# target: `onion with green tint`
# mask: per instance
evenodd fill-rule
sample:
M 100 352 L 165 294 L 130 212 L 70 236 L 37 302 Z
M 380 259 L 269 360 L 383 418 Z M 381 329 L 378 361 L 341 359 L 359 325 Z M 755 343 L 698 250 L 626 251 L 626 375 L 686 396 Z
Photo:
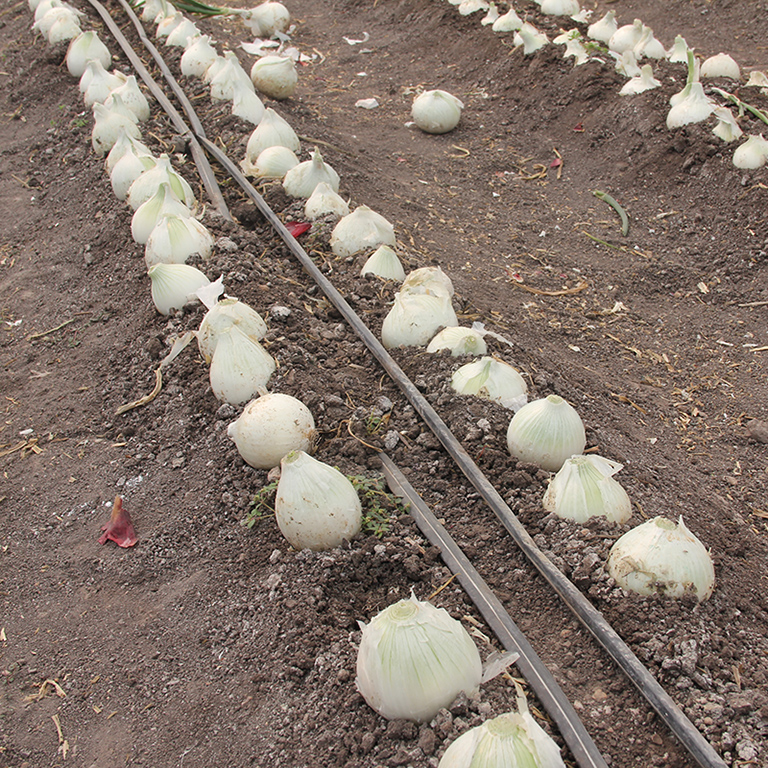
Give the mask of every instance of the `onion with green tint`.
M 450 745 L 440 761 L 438 768 L 565 768 L 558 745 L 535 721 L 529 712 L 524 694 L 519 690 L 518 697 L 519 712 L 505 713 L 465 732 Z
M 473 395 L 496 402 L 507 408 L 518 411 L 527 401 L 527 386 L 521 374 L 512 366 L 505 362 L 489 356 L 484 357 L 462 366 L 454 372 L 451 381 L 452 389 L 461 395 Z
M 366 625 L 362 625 L 362 634 L 357 660 L 357 688 L 370 706 L 387 719 L 406 719 L 418 722 L 428 722 L 443 708 L 447 708 L 462 690 L 469 696 L 478 689 L 483 677 L 482 662 L 474 642 L 462 625 L 445 611 L 425 601 L 419 601 L 412 595 L 409 599 L 400 601 L 383 610 Z
M 545 510 L 555 513 L 558 517 L 583 523 L 594 517 L 603 517 L 612 522 L 623 524 L 631 517 L 631 502 L 624 488 L 612 476 L 624 467 L 620 464 L 596 455 L 575 455 L 566 460 L 551 482 L 543 498 L 543 506 Z

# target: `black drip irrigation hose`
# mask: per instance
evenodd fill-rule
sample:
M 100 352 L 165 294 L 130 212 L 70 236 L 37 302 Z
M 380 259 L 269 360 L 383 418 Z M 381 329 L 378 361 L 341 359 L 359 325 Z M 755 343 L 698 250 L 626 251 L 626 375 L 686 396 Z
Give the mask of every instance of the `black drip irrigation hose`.
M 727 768 L 727 765 L 601 614 L 555 566 L 537 546 L 525 528 L 440 417 L 366 325 L 316 265 L 256 190 L 223 151 L 207 139 L 201 131 L 194 134 L 200 143 L 235 180 L 267 220 L 302 266 L 356 333 L 435 435 L 460 469 L 497 516 L 524 554 L 579 620 L 590 632 L 637 688 L 701 768 Z M 157 50 L 148 40 L 140 23 L 124 0 L 119 1 L 141 29 L 140 35 L 175 94 L 181 89 Z M 191 122 L 200 125 L 190 102 L 185 98 L 180 100 Z M 98 0 L 88 0 L 98 9 Z M 131 46 L 117 29 L 126 46 Z
M 454 574 L 506 650 L 516 652 L 520 655 L 515 664 L 555 723 L 579 765 L 583 767 L 608 768 L 606 763 L 569 700 L 527 639 L 498 599 L 460 548 L 392 460 L 383 452 L 378 454 L 385 477 L 392 492 L 407 502 L 411 516 L 430 543 L 440 549 L 442 559 Z
M 110 14 L 98 0 L 88 0 L 100 16 L 147 87 L 171 120 L 175 128 L 189 143 L 192 155 L 209 198 L 214 207 L 225 220 L 233 221 L 209 162 L 196 136 L 204 135 L 203 127 L 192 109 L 194 134 L 190 129 L 164 92 L 150 74 Z M 143 43 L 157 60 L 159 54 L 145 34 L 142 25 L 129 6 L 122 4 L 137 26 Z M 186 112 L 189 104 L 182 103 Z M 163 61 L 163 65 L 167 71 L 167 67 Z

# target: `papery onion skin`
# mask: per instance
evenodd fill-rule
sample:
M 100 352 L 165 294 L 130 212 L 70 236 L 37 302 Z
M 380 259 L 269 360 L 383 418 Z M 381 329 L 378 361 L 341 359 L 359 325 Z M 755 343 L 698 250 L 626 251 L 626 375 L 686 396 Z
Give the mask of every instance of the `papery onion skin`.
M 281 461 L 281 473 L 275 500 L 275 516 L 281 532 L 296 550 L 307 549 L 318 551 L 334 548 L 356 535 L 362 527 L 362 506 L 356 490 L 347 477 L 333 467 L 310 456 L 305 451 L 291 451 Z
M 547 471 L 556 472 L 561 468 L 566 459 L 573 455 L 582 454 L 586 444 L 586 436 L 583 422 L 574 408 L 562 398 L 556 395 L 550 395 L 545 398 L 533 401 L 524 406 L 515 414 L 510 423 L 507 434 L 507 444 L 511 455 L 522 461 L 537 464 Z
M 659 593 L 678 599 L 692 593 L 700 602 L 709 598 L 714 588 L 715 578 L 714 568 L 710 555 L 699 539 L 687 529 L 681 516 L 677 524 L 663 517 L 659 516 L 634 528 L 622 536 L 612 547 L 607 564 L 608 572 L 622 588 L 644 595 Z
M 250 466 L 260 469 L 270 469 L 279 465 L 282 458 L 292 451 L 310 452 L 316 432 L 314 419 L 306 405 L 296 398 L 283 393 L 266 393 L 246 405 L 238 419 L 230 424 L 227 431 L 229 436 L 235 443 L 240 455 Z
M 445 611 L 412 596 L 409 600 L 402 600 L 386 608 L 364 626 L 357 658 L 357 687 L 369 706 L 387 719 L 406 719 L 425 723 L 433 718 L 441 708 L 447 707 L 462 690 L 470 695 L 478 689 L 482 678 L 482 663 L 475 644 L 462 625 Z

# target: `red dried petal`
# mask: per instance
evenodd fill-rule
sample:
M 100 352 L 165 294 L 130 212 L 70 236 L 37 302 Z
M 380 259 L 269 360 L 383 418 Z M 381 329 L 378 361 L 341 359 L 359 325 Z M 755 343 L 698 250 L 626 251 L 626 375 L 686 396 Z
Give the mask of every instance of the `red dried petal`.
M 296 238 L 308 231 L 312 227 L 311 223 L 303 222 L 287 222 L 285 225 L 291 235 Z
M 104 544 L 109 540 L 113 541 L 119 546 L 125 548 L 134 546 L 138 540 L 128 511 L 124 508 L 121 496 L 116 496 L 109 523 L 100 529 L 104 532 L 99 539 L 99 544 Z
M 549 167 L 552 168 L 556 168 L 562 165 L 562 159 L 558 158 L 554 158 Z

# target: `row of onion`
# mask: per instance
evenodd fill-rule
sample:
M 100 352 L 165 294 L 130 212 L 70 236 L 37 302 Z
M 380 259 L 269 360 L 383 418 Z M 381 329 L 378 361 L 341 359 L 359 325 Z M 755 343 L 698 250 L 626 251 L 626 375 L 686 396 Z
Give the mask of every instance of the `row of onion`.
M 258 313 L 235 298 L 219 298 L 224 288 L 184 262 L 195 252 L 205 258 L 212 250 L 213 238 L 192 214 L 194 195 L 165 155 L 155 158 L 140 140 L 139 121 L 147 117 L 149 108 L 134 79 L 106 72 L 112 57 L 93 32 L 74 36 L 66 59 L 70 73 L 81 78 L 80 89 L 94 113 L 93 149 L 104 155 L 114 192 L 134 209 L 131 228 L 135 241 L 143 244 L 156 309 L 166 315 L 196 295 L 209 308 L 196 334 L 199 350 L 210 367 L 211 388 L 218 399 L 246 407 L 227 431 L 245 461 L 261 470 L 281 466 L 275 504 L 277 525 L 293 548 L 334 548 L 360 531 L 362 520 L 361 502 L 348 477 L 311 456 L 316 427 L 311 412 L 295 397 L 265 391 L 276 364 L 260 343 L 268 328 Z M 507 362 L 488 355 L 484 331 L 460 328 L 452 305 L 453 285 L 439 268 L 420 268 L 406 275 L 397 255 L 394 228 L 385 218 L 363 205 L 352 212 L 338 194 L 339 177 L 315 149 L 309 161 L 290 163 L 278 175 L 287 194 L 307 200 L 307 217 L 340 216 L 329 241 L 332 252 L 341 258 L 371 251 L 361 272 L 402 283 L 380 332 L 385 347 L 427 346 L 427 351 L 479 355 L 477 360 L 457 368 L 450 383 L 457 393 L 485 397 L 515 411 L 507 432 L 508 451 L 517 458 L 556 473 L 543 500 L 543 507 L 578 522 L 598 514 L 622 524 L 632 513 L 627 495 L 612 477 L 621 466 L 602 457 L 582 455 L 586 444 L 584 425 L 573 407 L 555 395 L 528 403 L 525 379 Z M 462 625 L 442 610 L 413 598 L 391 605 L 363 627 L 357 665 L 357 685 L 368 704 L 385 717 L 429 721 L 460 692 L 473 693 L 485 678 L 477 649 Z M 703 577 L 713 576 L 707 552 L 686 528 L 657 517 L 649 556 L 642 525 L 617 541 L 607 565 L 619 585 L 645 593 L 661 588 L 674 595 L 692 591 L 702 600 L 713 588 L 693 581 L 690 552 L 701 550 L 709 565 Z M 440 766 L 563 766 L 558 747 L 530 716 L 523 695 L 518 708 L 467 732 L 446 751 Z M 247 171 L 270 178 L 279 162 L 263 154 L 280 146 L 297 153 L 300 141 L 286 121 L 265 108 L 250 139 L 244 164 Z M 245 82 L 229 56 L 218 72 L 230 72 L 226 77 L 210 76 L 212 97 L 235 98 L 224 82 Z M 200 34 L 183 40 L 187 53 L 199 46 Z M 178 30 L 185 23 L 173 12 L 171 16 Z M 672 541 L 673 555 L 658 555 Z M 169 4 L 161 2 L 163 15 L 170 12 Z
M 578 27 L 564 30 L 551 41 L 565 48 L 564 57 L 573 58 L 575 67 L 590 62 L 605 63 L 607 55 L 615 61 L 615 70 L 629 79 L 620 90 L 620 95 L 634 95 L 662 86 L 654 76 L 652 65 L 641 61 L 665 60 L 684 63 L 688 68 L 686 84 L 682 91 L 672 96 L 666 122 L 667 128 L 671 130 L 715 117 L 713 133 L 724 142 L 734 142 L 744 135 L 738 121 L 744 114 L 744 105 L 716 87 L 711 90 L 740 107 L 736 116 L 726 104 L 720 104 L 705 92 L 699 78 L 726 78 L 741 86 L 741 68 L 731 56 L 722 52 L 701 61 L 695 57 L 683 37 L 678 35 L 669 50 L 655 37 L 651 28 L 636 18 L 632 24 L 618 25 L 614 11 L 610 10 L 599 20 L 588 25 L 585 39 Z M 481 23 L 500 33 L 514 32 L 513 45 L 527 56 L 551 42 L 546 34 L 519 16 L 512 5 L 502 15 L 493 0 L 449 0 L 463 16 L 485 11 Z M 768 162 L 768 142 L 761 133 L 748 136 L 733 153 L 733 164 L 740 169 L 756 169 Z M 536 0 L 543 14 L 569 17 L 577 22 L 586 23 L 591 13 L 580 8 L 578 0 Z M 743 86 L 760 88 L 764 93 L 768 88 L 768 77 L 765 72 L 754 70 Z M 749 113 L 768 123 L 768 116 L 752 108 Z

